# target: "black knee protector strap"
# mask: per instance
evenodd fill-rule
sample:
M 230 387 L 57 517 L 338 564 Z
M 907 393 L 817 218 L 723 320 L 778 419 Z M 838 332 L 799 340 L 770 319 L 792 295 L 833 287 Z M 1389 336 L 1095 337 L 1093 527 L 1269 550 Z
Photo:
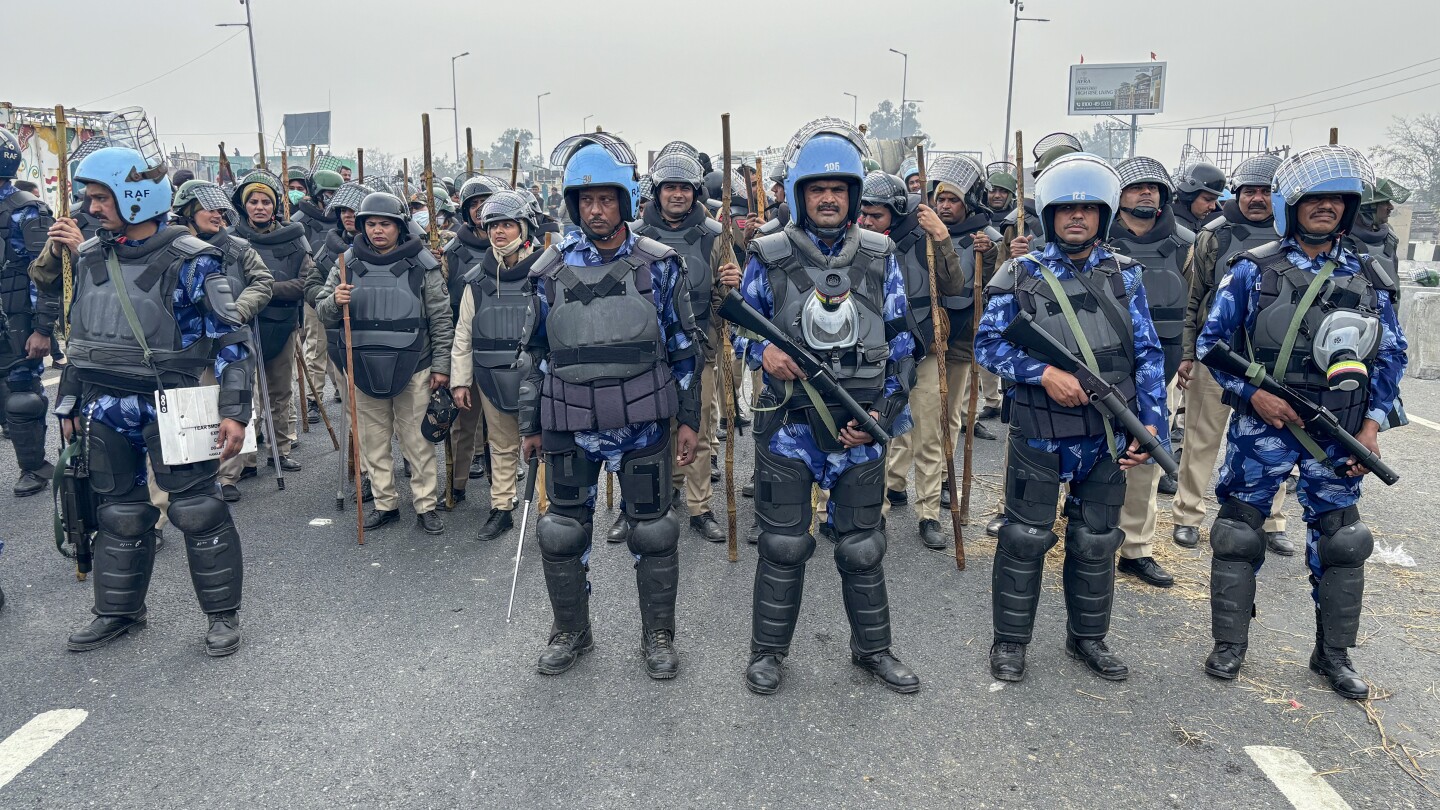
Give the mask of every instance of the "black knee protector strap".
M 1040 527 L 1053 526 L 1060 487 L 1059 456 L 1029 446 L 1025 439 L 1012 435 L 1009 441 L 1008 458 L 1005 473 L 1004 499 L 1006 516 L 1012 521 Z
M 679 519 L 675 514 L 668 510 L 657 518 L 637 520 L 631 530 L 628 542 L 628 547 L 631 553 L 639 557 L 652 556 L 664 556 L 674 553 L 678 544 L 679 530 Z
M 624 454 L 621 459 L 620 471 L 618 476 L 626 514 L 637 521 L 651 521 L 664 516 L 669 512 L 672 498 L 670 442 L 668 432 L 663 432 L 660 441 L 653 445 Z
M 141 430 L 147 449 L 156 484 L 167 493 L 179 493 L 195 490 L 208 489 L 219 472 L 219 459 L 213 459 L 181 465 L 167 465 L 163 460 L 158 422 L 151 422 Z
M 837 567 L 842 574 L 861 573 L 877 569 L 883 559 L 887 546 L 887 541 L 883 532 L 874 530 L 854 532 L 842 535 L 835 547 L 834 554 Z
M 1072 487 L 1072 493 L 1079 502 L 1078 513 L 1085 526 L 1093 533 L 1097 534 L 1114 529 L 1118 524 L 1121 510 L 1124 504 L 1126 481 L 1124 472 L 1115 461 L 1108 456 L 1103 456 L 1094 466 L 1086 477 Z
M 773 453 L 758 440 L 756 448 L 755 462 L 756 474 L 755 515 L 763 532 L 787 535 L 804 535 L 808 533 L 812 518 L 811 499 L 813 480 L 809 467 L 801 460 L 782 457 Z
M 537 542 L 542 552 L 546 557 L 559 559 L 580 557 L 591 543 L 589 533 L 581 522 L 573 517 L 548 512 L 538 518 L 536 532 Z
M 842 536 L 857 532 L 877 532 L 881 520 L 884 491 L 885 461 L 883 457 L 856 465 L 840 473 L 830 492 L 830 503 L 834 526 L 838 534 Z
M 573 434 L 548 431 L 543 434 L 542 443 L 546 458 L 546 491 L 551 504 L 561 507 L 586 507 L 590 496 L 590 488 L 598 480 L 601 463 L 589 459 L 575 443 Z
M 1216 559 L 1231 561 L 1240 561 L 1252 564 L 1263 559 L 1265 548 L 1265 539 L 1262 527 L 1266 518 L 1258 508 L 1229 497 L 1221 507 L 1210 533 L 1212 552 Z
M 87 457 L 91 488 L 96 494 L 114 497 L 124 496 L 135 488 L 136 482 L 138 455 L 125 437 L 108 426 L 93 421 L 88 424 L 88 438 Z

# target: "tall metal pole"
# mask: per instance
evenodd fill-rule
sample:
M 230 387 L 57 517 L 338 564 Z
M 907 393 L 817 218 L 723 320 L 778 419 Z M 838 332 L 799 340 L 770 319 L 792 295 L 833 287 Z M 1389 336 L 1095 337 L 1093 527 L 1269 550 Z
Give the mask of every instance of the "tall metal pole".
M 902 52 L 891 47 L 891 52 L 901 55 L 903 59 L 902 76 L 902 93 L 900 103 L 900 137 L 903 139 L 906 135 L 906 100 L 908 93 L 908 53 Z
M 257 119 L 257 131 L 263 142 L 265 129 L 258 81 L 258 66 L 256 57 L 251 14 L 251 4 L 246 0 L 242 0 L 246 10 L 246 24 L 252 67 L 252 80 L 255 99 Z
M 1130 134 L 1129 155 L 1127 156 L 1133 158 L 1136 154 L 1136 145 L 1138 126 L 1138 116 L 1133 114 L 1131 116 Z
M 541 99 L 546 96 L 551 95 L 550 90 L 536 96 L 537 112 L 537 129 L 536 133 L 537 145 L 537 159 L 543 168 L 546 164 L 546 160 L 543 148 L 543 121 L 541 113 Z
M 456 79 L 456 61 L 460 58 L 468 56 L 470 52 L 467 52 L 451 57 L 452 65 L 452 110 L 454 122 L 455 148 L 457 157 L 459 152 L 460 143 L 458 121 L 458 99 Z
M 1016 50 L 1016 42 L 1018 27 L 1020 4 L 1017 0 L 1011 0 L 1012 10 L 1012 37 L 1010 54 L 1008 88 L 1004 135 L 1001 142 L 1005 143 L 1003 161 L 1009 162 L 1010 130 L 1013 105 L 1014 73 Z
M 842 91 L 843 94 L 852 98 L 852 124 L 858 124 L 858 95 L 851 93 Z

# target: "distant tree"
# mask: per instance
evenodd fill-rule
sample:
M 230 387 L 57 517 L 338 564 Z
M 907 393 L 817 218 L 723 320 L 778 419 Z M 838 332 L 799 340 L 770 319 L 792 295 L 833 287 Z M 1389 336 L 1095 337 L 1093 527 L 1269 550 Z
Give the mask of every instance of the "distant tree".
M 1412 201 L 1440 207 L 1440 114 L 1422 114 L 1411 118 L 1397 116 L 1387 130 L 1388 143 L 1371 149 L 1371 158 L 1378 174 L 1395 181 L 1412 190 Z
M 513 146 L 517 139 L 520 143 L 520 164 L 523 169 L 536 166 L 541 157 L 534 153 L 534 135 L 529 129 L 511 128 L 504 131 L 491 145 L 487 152 L 477 148 L 474 161 L 477 172 L 483 160 L 487 172 L 511 165 L 513 154 Z
M 1104 158 L 1114 164 L 1133 156 L 1130 153 L 1130 129 L 1111 122 L 1099 121 L 1089 131 L 1075 133 L 1086 151 Z M 1143 127 L 1136 130 L 1143 131 Z
M 881 101 L 869 115 L 867 128 L 869 136 L 880 139 L 896 139 L 901 137 L 903 112 L 903 131 L 906 136 L 921 136 L 928 145 L 930 138 L 924 131 L 918 119 L 918 108 L 915 102 L 906 102 L 903 111 L 891 101 L 887 99 Z

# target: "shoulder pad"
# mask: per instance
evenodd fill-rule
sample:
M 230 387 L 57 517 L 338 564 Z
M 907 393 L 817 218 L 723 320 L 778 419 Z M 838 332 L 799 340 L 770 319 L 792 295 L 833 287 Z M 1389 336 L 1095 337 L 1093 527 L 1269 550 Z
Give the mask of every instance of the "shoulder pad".
M 440 261 L 426 248 L 418 252 L 414 258 L 417 264 L 423 269 L 427 271 L 440 269 Z
M 532 266 L 530 273 L 531 278 L 542 277 L 550 277 L 558 267 L 563 266 L 563 258 L 557 246 L 553 245 L 545 249 L 541 256 Z
M 1118 269 L 1123 270 L 1140 265 L 1140 263 L 1129 256 L 1116 252 L 1111 252 L 1111 259 L 1115 262 Z M 1103 267 L 1105 263 L 1101 263 L 1098 267 Z
M 1217 215 L 1214 219 L 1202 226 L 1203 229 L 1213 232 L 1217 232 L 1222 228 L 1229 224 L 1227 219 L 1222 215 Z M 1180 227 L 1177 223 L 1177 228 Z
M 895 248 L 893 241 L 887 235 L 859 228 L 859 249 L 877 256 L 883 256 L 894 252 Z
M 653 262 L 676 258 L 678 255 L 675 250 L 658 241 L 645 236 L 638 236 L 632 248 L 632 255 L 647 262 Z
M 788 234 L 782 231 L 753 238 L 749 246 L 749 252 L 756 254 L 764 264 L 771 265 L 781 262 L 790 256 L 793 250 Z
M 1374 286 L 1388 292 L 1393 296 L 1397 290 L 1396 281 L 1390 272 L 1373 255 L 1365 254 L 1360 257 L 1362 267 Z
M 1275 240 L 1234 256 L 1229 260 L 1228 265 L 1233 267 L 1240 259 L 1247 259 L 1259 266 L 1270 260 L 1283 256 L 1280 240 Z
M 706 217 L 702 222 L 700 226 L 705 232 L 713 236 L 719 236 L 723 231 L 723 227 L 719 221 L 712 217 Z
M 779 232 L 783 227 L 780 220 L 778 218 L 765 221 L 756 233 L 761 236 L 767 236 Z
M 1194 243 L 1197 237 L 1196 233 L 1178 223 L 1175 225 L 1174 236 L 1181 244 L 1189 245 Z
M 32 205 L 39 205 L 43 210 L 46 206 L 42 200 L 29 192 L 17 189 L 6 201 L 13 210 L 17 210 Z
M 1004 222 L 1009 225 L 1013 225 L 1017 223 L 1018 219 L 1018 207 L 1009 211 L 1004 218 Z
M 446 243 L 443 249 L 444 252 L 449 253 L 458 249 L 461 243 L 457 235 Z
M 214 257 L 219 257 L 223 255 L 221 251 L 195 236 L 187 234 L 176 238 L 169 247 L 179 253 L 187 259 L 192 259 L 202 255 L 210 255 Z
M 987 294 L 1009 293 L 1013 291 L 1016 283 L 1016 263 L 1014 259 L 1006 259 L 994 273 L 984 289 Z
M 227 232 L 227 235 L 232 243 L 243 249 L 251 247 L 250 241 L 232 232 Z
M 93 236 L 81 243 L 78 249 L 78 252 L 83 253 L 94 250 L 99 247 L 101 243 L 98 236 Z
M 278 236 L 285 236 L 292 240 L 299 239 L 303 239 L 305 235 L 305 227 L 299 222 L 297 222 L 292 219 L 292 221 L 282 224 L 276 234 Z
M 310 219 L 304 212 L 305 211 L 297 209 L 292 212 L 290 219 L 292 223 L 302 224 Z
M 627 223 L 627 228 L 634 234 L 638 236 L 648 236 L 653 232 L 654 228 L 642 219 Z

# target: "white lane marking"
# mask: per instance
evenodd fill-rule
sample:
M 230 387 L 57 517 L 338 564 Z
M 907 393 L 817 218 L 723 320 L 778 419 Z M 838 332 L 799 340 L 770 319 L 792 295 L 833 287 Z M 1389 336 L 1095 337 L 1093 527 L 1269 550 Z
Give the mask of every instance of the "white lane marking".
M 45 712 L 35 717 L 0 743 L 0 789 L 82 723 L 88 716 L 88 711 L 76 709 L 65 709 Z
M 1297 810 L 1351 810 L 1351 806 L 1319 775 L 1299 753 L 1289 748 L 1273 746 L 1246 746 L 1244 749 L 1258 767 L 1275 785 Z
M 1412 415 L 1407 413 L 1406 416 L 1410 422 L 1424 426 L 1433 430 L 1440 431 L 1440 424 L 1422 417 Z

